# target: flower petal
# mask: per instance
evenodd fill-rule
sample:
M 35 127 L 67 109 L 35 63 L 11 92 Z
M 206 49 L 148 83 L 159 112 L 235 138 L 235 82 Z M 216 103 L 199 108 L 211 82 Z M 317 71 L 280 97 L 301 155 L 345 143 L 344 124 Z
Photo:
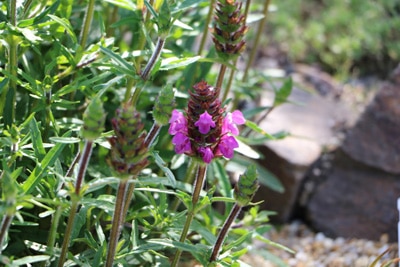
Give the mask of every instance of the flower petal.
M 223 137 L 222 137 L 218 146 L 219 151 L 221 152 L 223 156 L 230 159 L 233 158 L 234 154 L 234 149 L 238 147 L 239 147 L 239 145 L 235 138 L 232 136 L 225 136 Z
M 214 128 L 215 127 L 215 123 L 212 119 L 212 116 L 207 113 L 209 112 L 206 111 L 202 114 L 201 114 L 198 121 L 196 121 L 194 125 L 199 128 L 199 132 L 202 134 L 207 134 L 210 130 L 210 128 Z
M 211 149 L 212 148 L 206 147 L 200 147 L 199 150 L 199 152 L 202 157 L 204 162 L 208 164 L 209 163 L 211 162 L 214 157 L 214 155 Z
M 180 132 L 179 132 L 173 137 L 172 142 L 175 146 L 175 152 L 179 154 L 185 153 L 187 152 L 191 152 L 191 146 L 190 139 L 184 134 Z
M 174 135 L 178 133 L 179 132 L 186 134 L 187 132 L 187 122 L 186 118 L 183 113 L 180 112 L 176 110 L 173 110 L 172 115 L 169 121 L 170 122 L 170 126 L 168 132 L 170 133 L 168 134 Z

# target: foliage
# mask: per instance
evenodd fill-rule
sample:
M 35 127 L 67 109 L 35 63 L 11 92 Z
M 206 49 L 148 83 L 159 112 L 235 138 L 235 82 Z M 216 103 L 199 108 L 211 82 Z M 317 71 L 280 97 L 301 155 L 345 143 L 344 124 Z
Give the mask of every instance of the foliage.
M 309 63 L 318 62 L 330 72 L 338 74 L 347 74 L 350 69 L 358 73 L 364 74 L 368 73 L 388 75 L 400 59 L 400 37 L 398 29 L 400 26 L 399 5 L 397 0 L 371 1 L 354 0 L 326 1 L 311 1 L 289 0 L 289 1 L 276 1 L 277 12 L 271 13 L 270 20 L 274 40 L 278 41 L 293 60 Z
M 123 0 L 89 1 L 60 0 L 48 1 L 31 0 L 21 1 L 11 0 L 0 3 L 0 151 L 1 166 L 0 183 L 1 202 L 0 263 L 9 266 L 34 264 L 40 266 L 63 266 L 66 257 L 65 266 L 94 266 L 119 264 L 123 266 L 168 266 L 176 250 L 184 251 L 183 260 L 196 260 L 206 266 L 218 232 L 235 201 L 228 171 L 232 169 L 244 174 L 247 165 L 260 155 L 250 147 L 250 141 L 262 141 L 279 137 L 265 132 L 249 119 L 258 113 L 268 111 L 272 106 L 245 110 L 247 133 L 237 137 L 242 144 L 235 156 L 229 163 L 223 158 L 214 159 L 207 168 L 207 190 L 199 190 L 199 202 L 192 201 L 193 175 L 197 159 L 189 160 L 188 156 L 175 154 L 165 125 L 174 103 L 179 110 L 186 107 L 190 88 L 197 82 L 203 80 L 214 82 L 219 74 L 212 68 L 213 64 L 227 63 L 217 58 L 214 47 L 208 47 L 208 51 L 195 51 L 201 35 L 207 37 L 208 24 L 207 17 L 211 3 L 199 0 L 167 1 L 127 1 Z M 240 221 L 241 226 L 229 232 L 217 262 L 223 266 L 240 266 L 240 256 L 247 252 L 254 237 L 269 245 L 274 244 L 262 235 L 269 230 L 268 219 L 269 213 L 254 206 L 245 209 Z M 239 99 L 257 98 L 256 86 L 267 78 L 251 74 L 249 80 L 234 80 L 230 98 L 225 102 L 237 106 Z M 282 192 L 282 184 L 262 166 L 257 166 L 260 183 Z M 276 106 L 285 103 L 292 85 L 289 79 L 282 88 L 276 90 Z M 179 240 L 188 211 L 194 216 L 189 237 Z M 245 75 L 230 62 L 224 65 L 229 70 L 238 72 L 240 77 Z M 225 212 L 215 208 L 221 201 L 225 207 Z M 172 98 L 173 87 L 176 100 L 166 101 L 166 97 Z M 110 252 L 115 245 L 115 255 Z

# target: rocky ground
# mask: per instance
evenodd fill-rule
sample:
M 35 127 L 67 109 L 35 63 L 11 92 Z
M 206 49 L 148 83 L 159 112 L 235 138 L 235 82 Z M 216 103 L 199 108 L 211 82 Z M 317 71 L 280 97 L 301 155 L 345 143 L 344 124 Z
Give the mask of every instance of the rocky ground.
M 387 266 L 381 265 L 397 257 L 397 244 L 388 243 L 388 237 L 384 234 L 379 241 L 373 241 L 361 239 L 330 238 L 321 233 L 316 233 L 300 222 L 295 222 L 284 226 L 280 229 L 271 231 L 269 235 L 270 240 L 288 247 L 295 251 L 294 255 L 288 252 L 274 247 L 270 247 L 266 248 L 267 252 L 262 257 L 259 255 L 249 255 L 244 260 L 252 266 L 259 267 L 281 267 L 285 266 L 298 267 L 373 267 L 372 263 L 382 254 L 385 255 L 373 266 Z M 398 266 L 398 263 L 393 263 L 389 266 Z

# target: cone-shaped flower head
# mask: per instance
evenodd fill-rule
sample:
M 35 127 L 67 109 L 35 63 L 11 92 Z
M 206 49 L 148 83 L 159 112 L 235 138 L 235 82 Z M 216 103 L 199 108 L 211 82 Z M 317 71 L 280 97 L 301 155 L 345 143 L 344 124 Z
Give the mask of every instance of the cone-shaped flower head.
M 88 140 L 93 141 L 100 136 L 104 129 L 105 114 L 102 103 L 99 97 L 94 97 L 91 101 L 88 106 L 83 115 L 83 126 L 81 130 L 82 137 Z
M 239 205 L 243 207 L 248 205 L 250 203 L 259 187 L 258 180 L 257 181 L 258 175 L 257 170 L 255 164 L 248 166 L 244 174 L 240 175 L 239 180 L 235 187 L 234 192 L 234 197 L 236 201 Z
M 140 117 L 140 113 L 136 111 L 134 107 L 128 103 L 123 105 L 122 108 L 118 109 L 116 113 L 116 117 L 112 119 L 112 125 L 116 136 L 109 138 L 109 142 L 111 145 L 111 149 L 108 162 L 117 174 L 122 178 L 127 178 L 133 175 L 137 175 L 142 169 L 148 165 L 148 149 L 144 144 L 146 133 L 143 131 L 144 125 L 141 121 Z
M 224 117 L 224 110 L 221 106 L 220 100 L 218 99 L 217 90 L 203 81 L 193 86 L 193 90 L 190 94 L 190 98 L 188 104 L 187 114 L 185 116 L 181 111 L 173 110 L 170 122 L 169 133 L 174 136 L 172 142 L 175 146 L 175 152 L 180 154 L 184 153 L 191 156 L 196 156 L 202 158 L 205 163 L 210 163 L 213 158 L 223 156 L 230 159 L 234 154 L 234 149 L 238 147 L 238 143 L 232 135 L 238 135 L 239 131 L 236 125 L 240 125 L 245 123 L 245 119 L 240 111 L 228 112 Z
M 234 0 L 219 0 L 217 4 L 214 21 L 215 20 L 213 31 L 213 39 L 216 49 L 218 56 L 225 60 L 235 59 L 239 55 L 244 51 L 245 47 L 245 42 L 243 38 L 248 29 L 248 28 L 245 24 L 245 17 L 241 13 L 242 3 L 239 3 Z

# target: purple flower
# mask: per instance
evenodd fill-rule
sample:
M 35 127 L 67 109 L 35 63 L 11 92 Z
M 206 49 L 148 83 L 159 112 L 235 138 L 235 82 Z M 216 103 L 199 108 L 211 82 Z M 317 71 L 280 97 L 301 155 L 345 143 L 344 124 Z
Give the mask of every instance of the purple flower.
M 194 125 L 199 128 L 199 132 L 202 134 L 207 134 L 210 130 L 210 128 L 214 128 L 215 127 L 215 123 L 212 119 L 212 116 L 207 113 L 209 112 L 205 111 L 200 117 L 198 121 L 196 121 Z
M 232 136 L 228 136 L 226 135 L 222 137 L 219 143 L 218 148 L 222 155 L 225 157 L 230 159 L 233 158 L 234 154 L 234 149 L 238 147 L 239 147 L 239 145 L 235 138 Z
M 214 155 L 211 149 L 212 148 L 206 147 L 200 147 L 198 150 L 202 157 L 204 162 L 208 164 L 209 164 L 214 157 Z
M 238 135 L 239 133 L 239 129 L 238 131 L 237 125 L 241 125 L 245 123 L 246 121 L 241 111 L 237 110 L 235 110 L 235 111 L 231 113 L 229 111 L 223 121 L 222 130 L 222 134 L 231 133 L 234 135 Z
M 178 133 L 179 132 L 186 134 L 187 134 L 187 121 L 184 115 L 180 112 L 176 110 L 172 110 L 172 115 L 169 121 L 170 122 L 169 133 L 169 134 L 174 135 Z
M 180 154 L 187 152 L 192 152 L 190 140 L 184 133 L 180 132 L 178 132 L 173 138 L 171 143 L 175 145 L 175 152 L 179 154 Z

